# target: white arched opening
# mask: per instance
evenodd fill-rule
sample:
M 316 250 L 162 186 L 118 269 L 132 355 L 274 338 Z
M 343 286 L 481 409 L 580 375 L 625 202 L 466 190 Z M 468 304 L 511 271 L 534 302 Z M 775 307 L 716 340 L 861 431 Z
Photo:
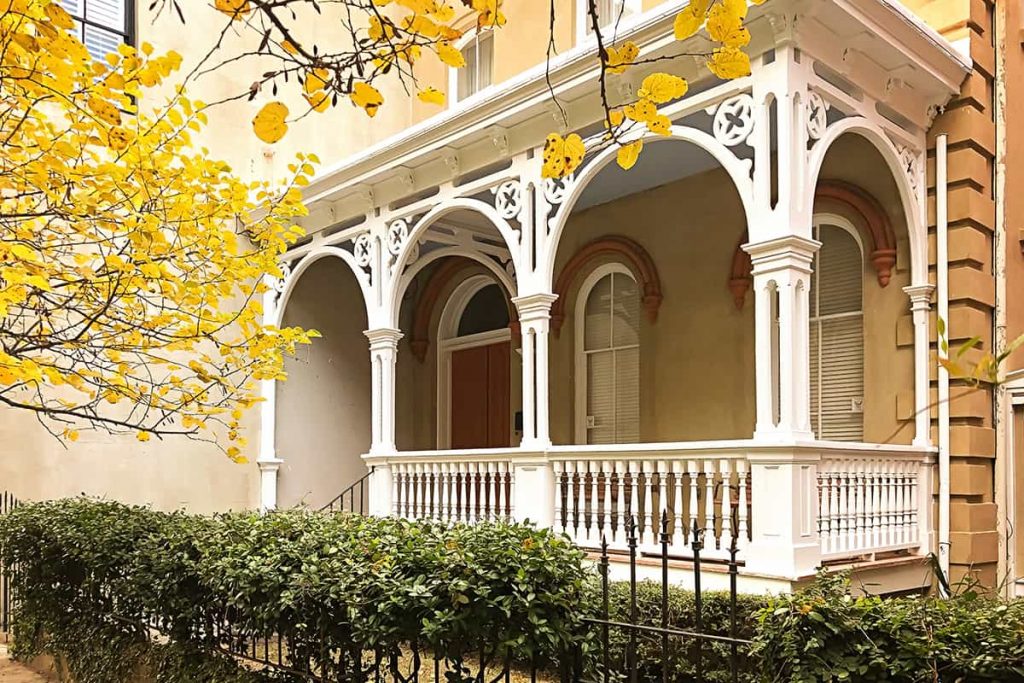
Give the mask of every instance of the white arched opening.
M 906 223 L 911 263 L 911 283 L 917 285 L 928 284 L 928 239 L 923 196 L 912 184 L 898 150 L 886 133 L 880 127 L 861 117 L 850 117 L 831 125 L 813 147 L 808 166 L 808 187 L 813 189 L 807 193 L 806 215 L 812 215 L 815 196 L 813 190 L 817 185 L 828 153 L 836 141 L 846 134 L 858 135 L 871 144 L 878 152 L 886 164 L 897 187 Z M 924 177 L 920 177 L 915 180 L 919 187 L 924 185 Z
M 753 185 L 750 175 L 750 161 L 737 157 L 732 151 L 709 134 L 697 129 L 677 125 L 672 127 L 669 136 L 651 135 L 642 136 L 645 145 L 664 144 L 675 142 L 691 143 L 711 156 L 727 173 L 735 188 L 749 226 L 751 216 L 754 216 Z M 573 180 L 560 206 L 550 221 L 550 233 L 538 258 L 538 269 L 541 282 L 550 289 L 553 280 L 555 263 L 560 241 L 573 210 L 589 184 L 602 170 L 616 159 L 617 147 L 613 146 L 599 152 L 591 162 L 586 165 Z
M 392 269 L 396 275 L 404 273 L 411 260 L 414 250 L 409 247 L 421 240 L 433 224 L 446 216 L 459 211 L 468 210 L 482 215 L 498 232 L 509 250 L 514 270 L 517 274 L 523 272 L 520 261 L 519 240 L 518 234 L 493 206 L 477 199 L 458 197 L 434 208 L 426 214 L 410 228 L 407 240 Z M 383 299 L 389 327 L 398 327 L 397 322 L 401 303 L 403 278 L 399 276 L 392 279 Z

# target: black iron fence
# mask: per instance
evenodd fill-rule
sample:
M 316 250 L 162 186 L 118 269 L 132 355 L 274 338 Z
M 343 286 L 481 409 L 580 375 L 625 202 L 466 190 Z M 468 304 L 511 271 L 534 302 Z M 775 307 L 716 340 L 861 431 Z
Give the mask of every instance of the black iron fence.
M 0 564 L 0 630 L 6 643 L 9 639 L 9 633 L 11 629 L 12 614 L 17 605 L 17 600 L 13 590 L 17 567 Z M 6 515 L 20 504 L 19 500 L 10 493 L 5 491 L 0 496 L 0 515 Z

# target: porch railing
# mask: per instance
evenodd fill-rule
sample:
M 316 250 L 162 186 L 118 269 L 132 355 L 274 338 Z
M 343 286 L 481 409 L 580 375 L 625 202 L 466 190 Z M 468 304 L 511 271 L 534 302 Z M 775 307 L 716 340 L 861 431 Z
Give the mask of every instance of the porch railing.
M 528 519 L 563 532 L 583 548 L 598 549 L 605 540 L 613 551 L 627 550 L 626 520 L 635 518 L 640 552 L 659 552 L 662 525 L 668 530 L 670 554 L 689 559 L 694 526 L 703 532 L 705 558 L 725 560 L 732 545 L 744 551 L 747 569 L 777 576 L 806 576 L 822 563 L 849 561 L 891 552 L 922 554 L 932 551 L 931 503 L 933 452 L 928 448 L 832 442 L 810 442 L 785 445 L 743 440 L 706 442 L 593 446 L 555 446 L 539 451 L 512 449 L 433 451 L 366 456 L 367 462 L 377 468 L 371 480 L 371 510 L 379 514 L 467 522 L 502 519 Z

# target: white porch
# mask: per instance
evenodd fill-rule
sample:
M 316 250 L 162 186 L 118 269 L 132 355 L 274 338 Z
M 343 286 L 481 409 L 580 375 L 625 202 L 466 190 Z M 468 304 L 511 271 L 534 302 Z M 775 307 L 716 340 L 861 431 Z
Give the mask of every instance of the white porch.
M 359 332 L 369 339 L 370 363 L 336 378 L 371 394 L 369 415 L 330 433 L 346 438 L 365 427 L 366 443 L 348 457 L 334 494 L 372 468 L 368 491 L 370 512 L 449 520 L 527 519 L 565 533 L 583 547 L 594 548 L 604 539 L 620 550 L 627 518 L 636 517 L 645 549 L 652 550 L 665 514 L 673 553 L 685 562 L 690 529 L 703 529 L 707 558 L 723 558 L 734 543 L 747 575 L 780 588 L 808 578 L 820 564 L 919 558 L 935 550 L 932 505 L 934 451 L 931 446 L 928 239 L 925 136 L 934 114 L 956 91 L 967 67 L 944 41 L 887 0 L 772 0 L 751 11 L 753 75 L 719 83 L 688 57 L 657 65 L 689 76 L 692 94 L 661 109 L 674 123 L 669 137 L 649 136 L 641 163 L 626 175 L 613 170 L 615 149 L 595 151 L 573 177 L 556 182 L 540 178 L 542 140 L 553 128 L 595 134 L 601 125 L 593 56 L 582 47 L 558 58 L 550 75 L 567 117 L 555 122 L 542 67 L 497 87 L 324 175 L 310 187 L 309 239 L 284 256 L 289 275 L 266 296 L 265 309 L 273 322 L 310 324 L 289 316 L 289 306 L 310 267 L 331 256 L 351 270 L 348 294 L 329 304 L 331 331 L 347 339 L 330 364 L 353 358 Z M 626 425 L 598 433 L 608 423 L 582 381 L 600 374 L 588 360 L 586 292 L 619 272 L 635 302 L 623 340 L 596 350 L 637 355 L 636 401 L 611 410 Z M 846 229 L 856 244 L 858 305 L 837 315 L 859 320 L 859 380 L 830 395 L 820 261 L 823 225 Z M 276 507 L 280 485 L 303 466 L 302 440 L 313 410 L 326 422 L 352 420 L 331 398 L 310 406 L 314 392 L 290 381 L 282 388 L 266 385 L 260 458 L 263 506 Z M 685 295 L 713 290 L 737 310 L 716 309 L 700 298 L 699 310 L 710 316 L 734 316 L 723 338 L 705 341 L 735 350 L 734 368 L 701 374 L 699 360 L 681 372 L 655 360 L 680 338 L 656 326 L 693 316 L 676 307 Z M 635 197 L 699 196 L 709 181 L 728 195 L 719 226 L 687 226 L 674 235 L 660 223 L 637 235 L 628 220 Z M 643 57 L 670 53 L 675 2 L 626 21 L 619 37 L 636 41 Z M 703 245 L 713 228 L 721 233 L 701 258 L 722 264 L 720 282 L 687 281 L 669 255 L 672 240 Z M 724 434 L 719 440 L 677 441 L 671 421 L 695 419 L 676 405 L 714 395 L 704 416 L 736 412 L 726 427 L 685 432 Z M 472 300 L 490 283 L 504 293 L 505 315 L 463 326 Z M 467 378 L 484 368 L 483 408 L 468 384 L 453 384 L 453 353 L 483 348 Z M 335 480 L 339 438 L 318 441 L 314 478 Z M 829 396 L 846 403 L 841 442 L 828 440 Z M 647 71 L 640 67 L 613 82 L 626 99 Z M 726 371 L 734 394 L 723 400 L 707 388 Z M 331 300 L 332 293 L 315 287 L 301 296 Z M 617 204 L 621 225 L 608 230 Z M 301 381 L 325 381 L 318 370 Z

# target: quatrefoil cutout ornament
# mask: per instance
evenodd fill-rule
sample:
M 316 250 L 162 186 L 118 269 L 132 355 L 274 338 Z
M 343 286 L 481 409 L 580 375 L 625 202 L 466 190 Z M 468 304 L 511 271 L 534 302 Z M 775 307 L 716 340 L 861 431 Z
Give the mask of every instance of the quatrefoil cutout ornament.
M 754 130 L 753 99 L 749 94 L 740 94 L 722 102 L 716 111 L 713 122 L 713 132 L 716 139 L 724 145 L 731 147 L 746 141 Z
M 389 225 L 387 233 L 387 244 L 389 252 L 398 257 L 408 238 L 408 226 L 406 221 L 400 219 L 394 221 Z
M 358 236 L 354 243 L 354 257 L 357 264 L 361 267 L 366 267 L 370 264 L 372 256 L 372 243 L 368 233 L 363 233 Z

